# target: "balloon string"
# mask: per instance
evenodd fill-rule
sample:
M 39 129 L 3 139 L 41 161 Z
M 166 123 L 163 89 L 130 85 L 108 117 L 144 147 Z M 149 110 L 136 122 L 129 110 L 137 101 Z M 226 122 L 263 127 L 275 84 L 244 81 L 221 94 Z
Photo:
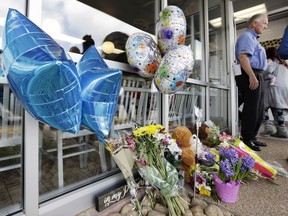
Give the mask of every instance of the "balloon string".
M 198 142 L 199 128 L 198 123 L 197 121 L 196 128 L 196 148 L 195 153 L 196 151 L 195 157 L 195 161 L 194 176 L 193 192 L 193 199 L 197 198 L 195 197 L 196 195 L 196 181 L 197 177 L 196 179 L 197 174 L 198 158 Z

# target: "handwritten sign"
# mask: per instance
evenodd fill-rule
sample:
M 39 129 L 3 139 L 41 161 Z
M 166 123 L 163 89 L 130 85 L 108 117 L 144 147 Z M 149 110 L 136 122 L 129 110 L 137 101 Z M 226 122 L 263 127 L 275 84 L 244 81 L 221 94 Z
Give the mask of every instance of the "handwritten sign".
M 119 187 L 110 192 L 104 193 L 98 196 L 96 196 L 96 204 L 95 202 L 96 210 L 99 212 L 109 207 L 123 199 L 129 194 L 129 189 L 128 185 L 124 185 L 124 186 Z

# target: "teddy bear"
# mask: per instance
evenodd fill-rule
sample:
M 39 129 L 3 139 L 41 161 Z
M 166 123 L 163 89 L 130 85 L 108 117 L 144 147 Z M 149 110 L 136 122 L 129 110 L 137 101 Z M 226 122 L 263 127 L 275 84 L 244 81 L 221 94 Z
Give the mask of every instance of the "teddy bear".
M 212 147 L 220 144 L 219 137 L 219 132 L 220 134 L 219 127 L 218 127 L 210 120 L 207 121 L 202 123 L 198 130 L 198 136 L 202 143 L 204 145 L 208 147 Z M 196 134 L 197 132 L 196 125 L 194 125 L 194 126 L 191 130 L 193 134 Z
M 191 180 L 191 173 L 190 175 L 191 167 L 193 167 L 195 164 L 195 153 L 193 149 L 192 150 L 191 141 L 192 133 L 187 127 L 183 126 L 177 126 L 172 132 L 172 138 L 175 139 L 179 147 L 182 151 L 181 156 L 181 162 L 180 169 L 184 171 L 184 179 L 186 183 L 189 183 Z
M 210 133 L 210 129 L 208 125 L 203 122 L 199 128 L 198 132 L 198 136 L 200 140 L 202 140 L 206 139 L 209 133 Z M 196 123 L 191 130 L 192 133 L 195 134 L 197 133 Z

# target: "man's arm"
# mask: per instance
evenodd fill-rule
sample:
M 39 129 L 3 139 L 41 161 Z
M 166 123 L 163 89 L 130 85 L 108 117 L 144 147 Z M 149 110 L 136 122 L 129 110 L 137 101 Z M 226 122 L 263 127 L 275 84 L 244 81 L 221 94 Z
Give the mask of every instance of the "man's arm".
M 241 65 L 241 66 L 248 76 L 249 78 L 249 87 L 251 90 L 255 90 L 259 86 L 259 82 L 256 77 L 251 67 L 249 59 L 247 55 L 248 54 L 240 54 L 239 56 L 238 54 L 238 59 Z

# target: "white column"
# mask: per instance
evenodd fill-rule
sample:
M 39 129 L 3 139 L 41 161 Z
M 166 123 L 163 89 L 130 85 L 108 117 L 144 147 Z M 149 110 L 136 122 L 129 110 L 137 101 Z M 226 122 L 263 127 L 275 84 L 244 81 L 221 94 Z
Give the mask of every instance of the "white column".
M 24 210 L 26 216 L 34 216 L 39 215 L 38 205 L 39 201 L 39 155 L 38 139 L 39 137 L 38 132 L 39 128 L 38 125 L 38 121 L 33 118 L 27 111 L 25 111 L 24 130 L 24 146 L 23 150 L 24 164 L 23 169 L 24 167 Z
M 24 211 L 26 216 L 32 216 L 39 215 L 39 142 L 39 126 L 38 121 L 33 118 L 27 111 L 25 111 L 24 130 L 24 144 L 23 142 L 24 148 L 23 154 L 24 160 L 24 171 L 23 169 L 24 177 Z M 41 26 L 42 4 L 42 0 L 29 0 L 27 5 L 28 9 L 27 17 L 38 26 Z

